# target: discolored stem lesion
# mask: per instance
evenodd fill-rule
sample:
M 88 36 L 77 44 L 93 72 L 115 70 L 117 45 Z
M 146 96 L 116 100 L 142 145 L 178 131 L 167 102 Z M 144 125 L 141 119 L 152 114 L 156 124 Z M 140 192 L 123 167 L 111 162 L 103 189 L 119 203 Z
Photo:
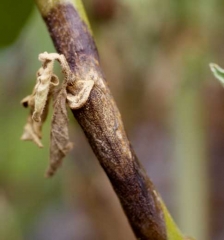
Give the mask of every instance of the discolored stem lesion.
M 101 165 L 105 171 L 123 207 L 125 213 L 137 238 L 143 240 L 182 240 L 184 239 L 174 223 L 161 199 L 156 192 L 152 183 L 148 177 L 144 169 L 139 162 L 130 144 L 125 132 L 119 111 L 107 85 L 100 66 L 98 53 L 80 0 L 76 0 L 72 1 L 68 0 L 36 0 L 37 5 L 47 26 L 52 39 L 56 48 L 59 53 L 64 55 L 69 64 L 71 70 L 74 74 L 76 79 L 83 81 L 94 80 L 94 85 L 87 101 L 83 107 L 76 110 L 72 109 L 73 114 L 82 128 L 91 146 Z

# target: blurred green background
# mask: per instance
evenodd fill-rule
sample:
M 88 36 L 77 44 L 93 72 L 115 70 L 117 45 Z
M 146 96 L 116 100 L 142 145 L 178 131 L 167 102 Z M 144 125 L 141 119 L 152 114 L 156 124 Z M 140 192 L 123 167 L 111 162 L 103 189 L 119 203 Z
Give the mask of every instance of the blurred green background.
M 85 0 L 84 2 L 92 27 L 101 58 L 101 63 L 113 94 L 121 112 L 129 136 L 136 152 L 181 230 L 188 235 L 194 236 L 198 240 L 224 240 L 224 234 L 224 160 L 224 90 L 211 74 L 208 66 L 211 61 L 224 66 L 224 3 L 220 0 L 137 0 Z M 70 115 L 70 135 L 74 145 L 74 150 L 65 160 L 63 165 L 54 178 L 49 180 L 44 178 L 44 172 L 48 164 L 49 131 L 50 117 L 44 127 L 44 149 L 38 149 L 32 142 L 23 142 L 19 140 L 27 117 L 28 111 L 20 105 L 21 99 L 30 93 L 35 83 L 35 74 L 41 64 L 37 59 L 39 53 L 46 51 L 51 52 L 55 51 L 45 26 L 32 0 L 8 1 L 0 0 L 0 9 L 0 161 L 0 240 L 131 240 L 135 239 L 110 184 L 92 152 L 81 130 L 75 121 Z

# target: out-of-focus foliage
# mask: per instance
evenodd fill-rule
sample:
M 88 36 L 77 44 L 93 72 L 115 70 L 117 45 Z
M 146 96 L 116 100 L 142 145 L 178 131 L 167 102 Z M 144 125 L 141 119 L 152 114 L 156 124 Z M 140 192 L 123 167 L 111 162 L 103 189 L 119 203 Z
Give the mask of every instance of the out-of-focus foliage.
M 223 86 L 224 84 L 224 70 L 216 64 L 210 64 L 211 71 L 212 71 L 214 75 L 219 81 Z
M 4 1 L 6 0 L 1 0 L 0 3 L 0 30 L 1 34 L 0 41 L 0 47 L 3 47 L 7 45 L 12 44 L 15 39 L 17 38 L 28 18 L 34 6 L 34 1 L 32 0 L 22 0 L 16 1 L 10 0 Z

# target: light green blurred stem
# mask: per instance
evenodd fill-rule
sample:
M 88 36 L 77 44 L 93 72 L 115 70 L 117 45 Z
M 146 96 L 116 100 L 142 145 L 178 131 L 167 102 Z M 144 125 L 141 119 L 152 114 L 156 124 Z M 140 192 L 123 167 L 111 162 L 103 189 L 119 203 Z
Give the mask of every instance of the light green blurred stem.
M 177 209 L 178 215 L 177 217 L 180 228 L 197 239 L 201 239 L 205 240 L 208 239 L 208 192 L 207 160 L 205 150 L 206 148 L 204 138 L 202 107 L 198 85 L 199 84 L 185 83 L 185 86 L 180 88 L 178 94 L 175 100 L 174 109 L 174 117 L 175 147 L 175 158 L 174 166 L 177 172 L 175 181 L 176 187 L 176 196 L 178 196 L 178 205 Z M 188 67 L 188 71 L 192 71 L 192 69 Z M 197 77 L 195 77 L 193 81 L 197 81 Z
M 12 240 L 21 240 L 23 239 L 21 231 L 18 220 L 14 211 L 14 210 L 9 203 L 4 193 L 0 191 L 0 223 L 1 221 L 0 228 L 0 239 L 5 240 L 9 239 Z

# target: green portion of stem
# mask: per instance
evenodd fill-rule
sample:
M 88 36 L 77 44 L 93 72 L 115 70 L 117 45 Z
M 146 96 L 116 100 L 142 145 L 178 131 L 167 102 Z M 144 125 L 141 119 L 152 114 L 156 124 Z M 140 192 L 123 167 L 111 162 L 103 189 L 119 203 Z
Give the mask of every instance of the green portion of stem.
M 72 1 L 74 5 L 77 10 L 77 11 L 82 19 L 87 25 L 91 33 L 91 27 L 87 16 L 83 5 L 82 0 L 74 0 Z
M 61 4 L 72 3 L 72 1 L 70 0 L 35 0 L 36 4 L 38 7 L 42 15 L 42 16 L 46 16 L 52 8 L 54 8 L 57 4 Z
M 79 14 L 81 18 L 87 25 L 91 33 L 91 28 L 87 17 L 86 14 L 83 4 L 81 0 L 35 0 L 36 3 L 42 15 L 42 16 L 46 16 L 50 11 L 51 9 L 56 7 L 59 4 L 72 4 L 75 8 Z
M 161 199 L 161 205 L 163 210 L 166 226 L 167 236 L 167 240 L 183 240 L 184 238 L 180 231 L 173 220 L 165 205 Z
M 157 192 L 154 192 L 157 198 L 160 203 L 164 217 L 166 228 L 167 240 L 185 240 L 185 238 L 175 223 L 168 210 L 166 206 L 160 196 Z

